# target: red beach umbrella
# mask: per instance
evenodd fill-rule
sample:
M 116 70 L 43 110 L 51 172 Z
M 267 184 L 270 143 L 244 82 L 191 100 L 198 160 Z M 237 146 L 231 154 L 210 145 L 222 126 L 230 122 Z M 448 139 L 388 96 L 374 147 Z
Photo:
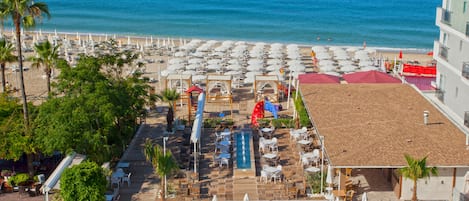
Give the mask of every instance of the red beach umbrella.
M 402 59 L 403 58 L 403 54 L 402 49 L 399 53 L 399 59 Z

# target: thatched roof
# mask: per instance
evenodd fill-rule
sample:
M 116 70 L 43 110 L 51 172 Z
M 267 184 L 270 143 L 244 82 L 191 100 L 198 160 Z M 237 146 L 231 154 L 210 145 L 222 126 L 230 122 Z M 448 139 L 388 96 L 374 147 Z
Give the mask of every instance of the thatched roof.
M 465 135 L 445 116 L 418 92 L 408 85 L 402 84 L 323 84 L 319 85 L 313 84 L 302 84 L 300 89 L 306 107 L 320 134 L 325 136 L 325 147 L 333 166 L 350 167 L 399 167 L 407 165 L 403 154 L 409 154 L 414 157 L 421 157 L 428 155 L 427 163 L 432 166 L 459 167 L 469 166 L 469 151 L 465 143 Z M 423 111 L 429 111 L 429 125 L 424 125 Z

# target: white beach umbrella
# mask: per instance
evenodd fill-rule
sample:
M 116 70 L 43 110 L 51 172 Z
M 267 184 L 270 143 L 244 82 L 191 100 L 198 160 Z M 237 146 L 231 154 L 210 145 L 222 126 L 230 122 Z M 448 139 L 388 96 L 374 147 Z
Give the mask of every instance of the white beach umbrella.
M 166 69 L 162 71 L 161 72 L 161 76 L 165 77 L 169 75 L 170 74 L 174 73 L 175 71 L 167 69 Z
M 209 64 L 220 64 L 221 63 L 221 59 L 210 59 L 212 60 L 208 60 L 207 63 L 207 64 L 211 65 Z
M 174 64 L 172 64 L 167 67 L 168 70 L 172 70 L 174 71 L 182 69 L 184 69 L 184 64 L 178 63 Z
M 173 64 L 182 63 L 185 61 L 183 59 L 179 58 L 172 58 L 174 59 L 170 59 L 168 62 L 168 64 Z
M 264 67 L 259 64 L 252 64 L 254 65 L 249 65 L 246 69 L 249 71 L 259 71 L 263 69 L 263 68 Z
M 131 40 L 129 35 L 127 38 L 127 45 L 131 45 Z
M 333 184 L 332 177 L 332 168 L 329 164 L 327 167 L 327 171 L 326 182 L 327 184 L 331 185 Z
M 200 67 L 200 64 L 190 64 L 186 66 L 185 69 L 188 70 L 194 70 Z
M 196 82 L 194 81 L 200 81 L 205 80 L 207 76 L 205 75 L 196 75 L 192 76 L 192 81 Z
M 175 55 L 177 57 L 182 57 L 186 56 L 186 53 L 183 51 L 178 51 L 180 52 L 176 52 Z
M 210 70 L 218 70 L 222 68 L 220 65 L 216 64 L 211 64 L 206 67 L 206 68 Z
M 328 72 L 323 72 L 323 74 L 325 74 L 337 76 L 341 76 L 341 74 L 337 72 L 331 71 L 326 71 Z
M 332 65 L 325 65 L 323 66 L 319 66 L 319 69 L 324 72 L 331 71 L 337 70 L 336 69 L 336 67 Z
M 296 64 L 289 66 L 289 70 L 292 71 L 300 72 L 304 72 L 306 68 L 303 64 Z
M 267 67 L 266 70 L 269 71 L 279 71 L 280 67 L 281 68 L 283 67 L 280 65 L 271 65 Z
M 212 201 L 218 201 L 217 196 L 215 195 L 213 195 Z
M 230 64 L 232 65 L 229 65 L 225 68 L 228 70 L 238 71 L 243 68 L 242 67 L 242 66 L 238 64 Z
M 182 72 L 182 74 L 187 75 L 195 75 L 196 73 L 196 71 L 192 70 L 186 70 Z
M 189 60 L 188 63 L 191 64 L 199 64 L 204 62 L 204 60 L 200 58 L 193 58 Z
M 366 66 L 361 68 L 360 67 L 360 71 L 364 72 L 363 71 L 380 70 L 376 67 L 372 66 Z
M 345 72 L 354 72 L 357 68 L 355 66 L 349 65 L 344 66 L 340 67 L 340 71 Z
M 244 196 L 243 201 L 249 201 L 249 198 L 247 192 Z
M 231 70 L 233 71 L 228 71 L 223 74 L 226 75 L 236 75 L 240 74 L 240 72 L 238 71 Z
M 362 196 L 362 201 L 367 201 L 368 199 L 367 198 L 367 194 L 365 191 Z
M 238 64 L 239 66 L 240 62 L 238 59 L 232 59 L 227 62 L 230 64 Z

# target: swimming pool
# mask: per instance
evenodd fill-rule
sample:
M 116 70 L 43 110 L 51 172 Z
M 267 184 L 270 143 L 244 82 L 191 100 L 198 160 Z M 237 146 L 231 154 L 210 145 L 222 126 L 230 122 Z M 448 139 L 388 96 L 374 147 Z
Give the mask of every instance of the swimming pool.
M 251 153 L 250 148 L 251 136 L 251 132 L 248 132 L 242 131 L 240 132 L 235 134 L 236 148 L 236 160 L 237 168 L 240 169 L 250 169 L 251 167 Z

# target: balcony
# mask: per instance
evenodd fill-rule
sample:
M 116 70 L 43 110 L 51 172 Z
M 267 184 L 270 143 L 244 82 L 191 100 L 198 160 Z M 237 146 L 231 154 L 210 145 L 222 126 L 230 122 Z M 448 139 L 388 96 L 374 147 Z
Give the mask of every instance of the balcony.
M 439 89 L 437 89 L 435 93 L 435 95 L 443 104 L 444 102 L 444 94 L 445 92 L 443 90 Z
M 463 77 L 469 80 L 469 62 L 464 62 L 462 65 L 462 77 Z
M 441 22 L 448 25 L 451 25 L 451 12 L 446 9 L 442 9 L 444 8 L 440 9 L 442 10 Z
M 444 45 L 440 43 L 439 54 L 439 56 L 443 59 L 447 61 L 448 59 L 448 47 L 447 47 Z
M 468 129 L 469 127 L 469 111 L 466 111 L 464 117 L 464 124 Z

